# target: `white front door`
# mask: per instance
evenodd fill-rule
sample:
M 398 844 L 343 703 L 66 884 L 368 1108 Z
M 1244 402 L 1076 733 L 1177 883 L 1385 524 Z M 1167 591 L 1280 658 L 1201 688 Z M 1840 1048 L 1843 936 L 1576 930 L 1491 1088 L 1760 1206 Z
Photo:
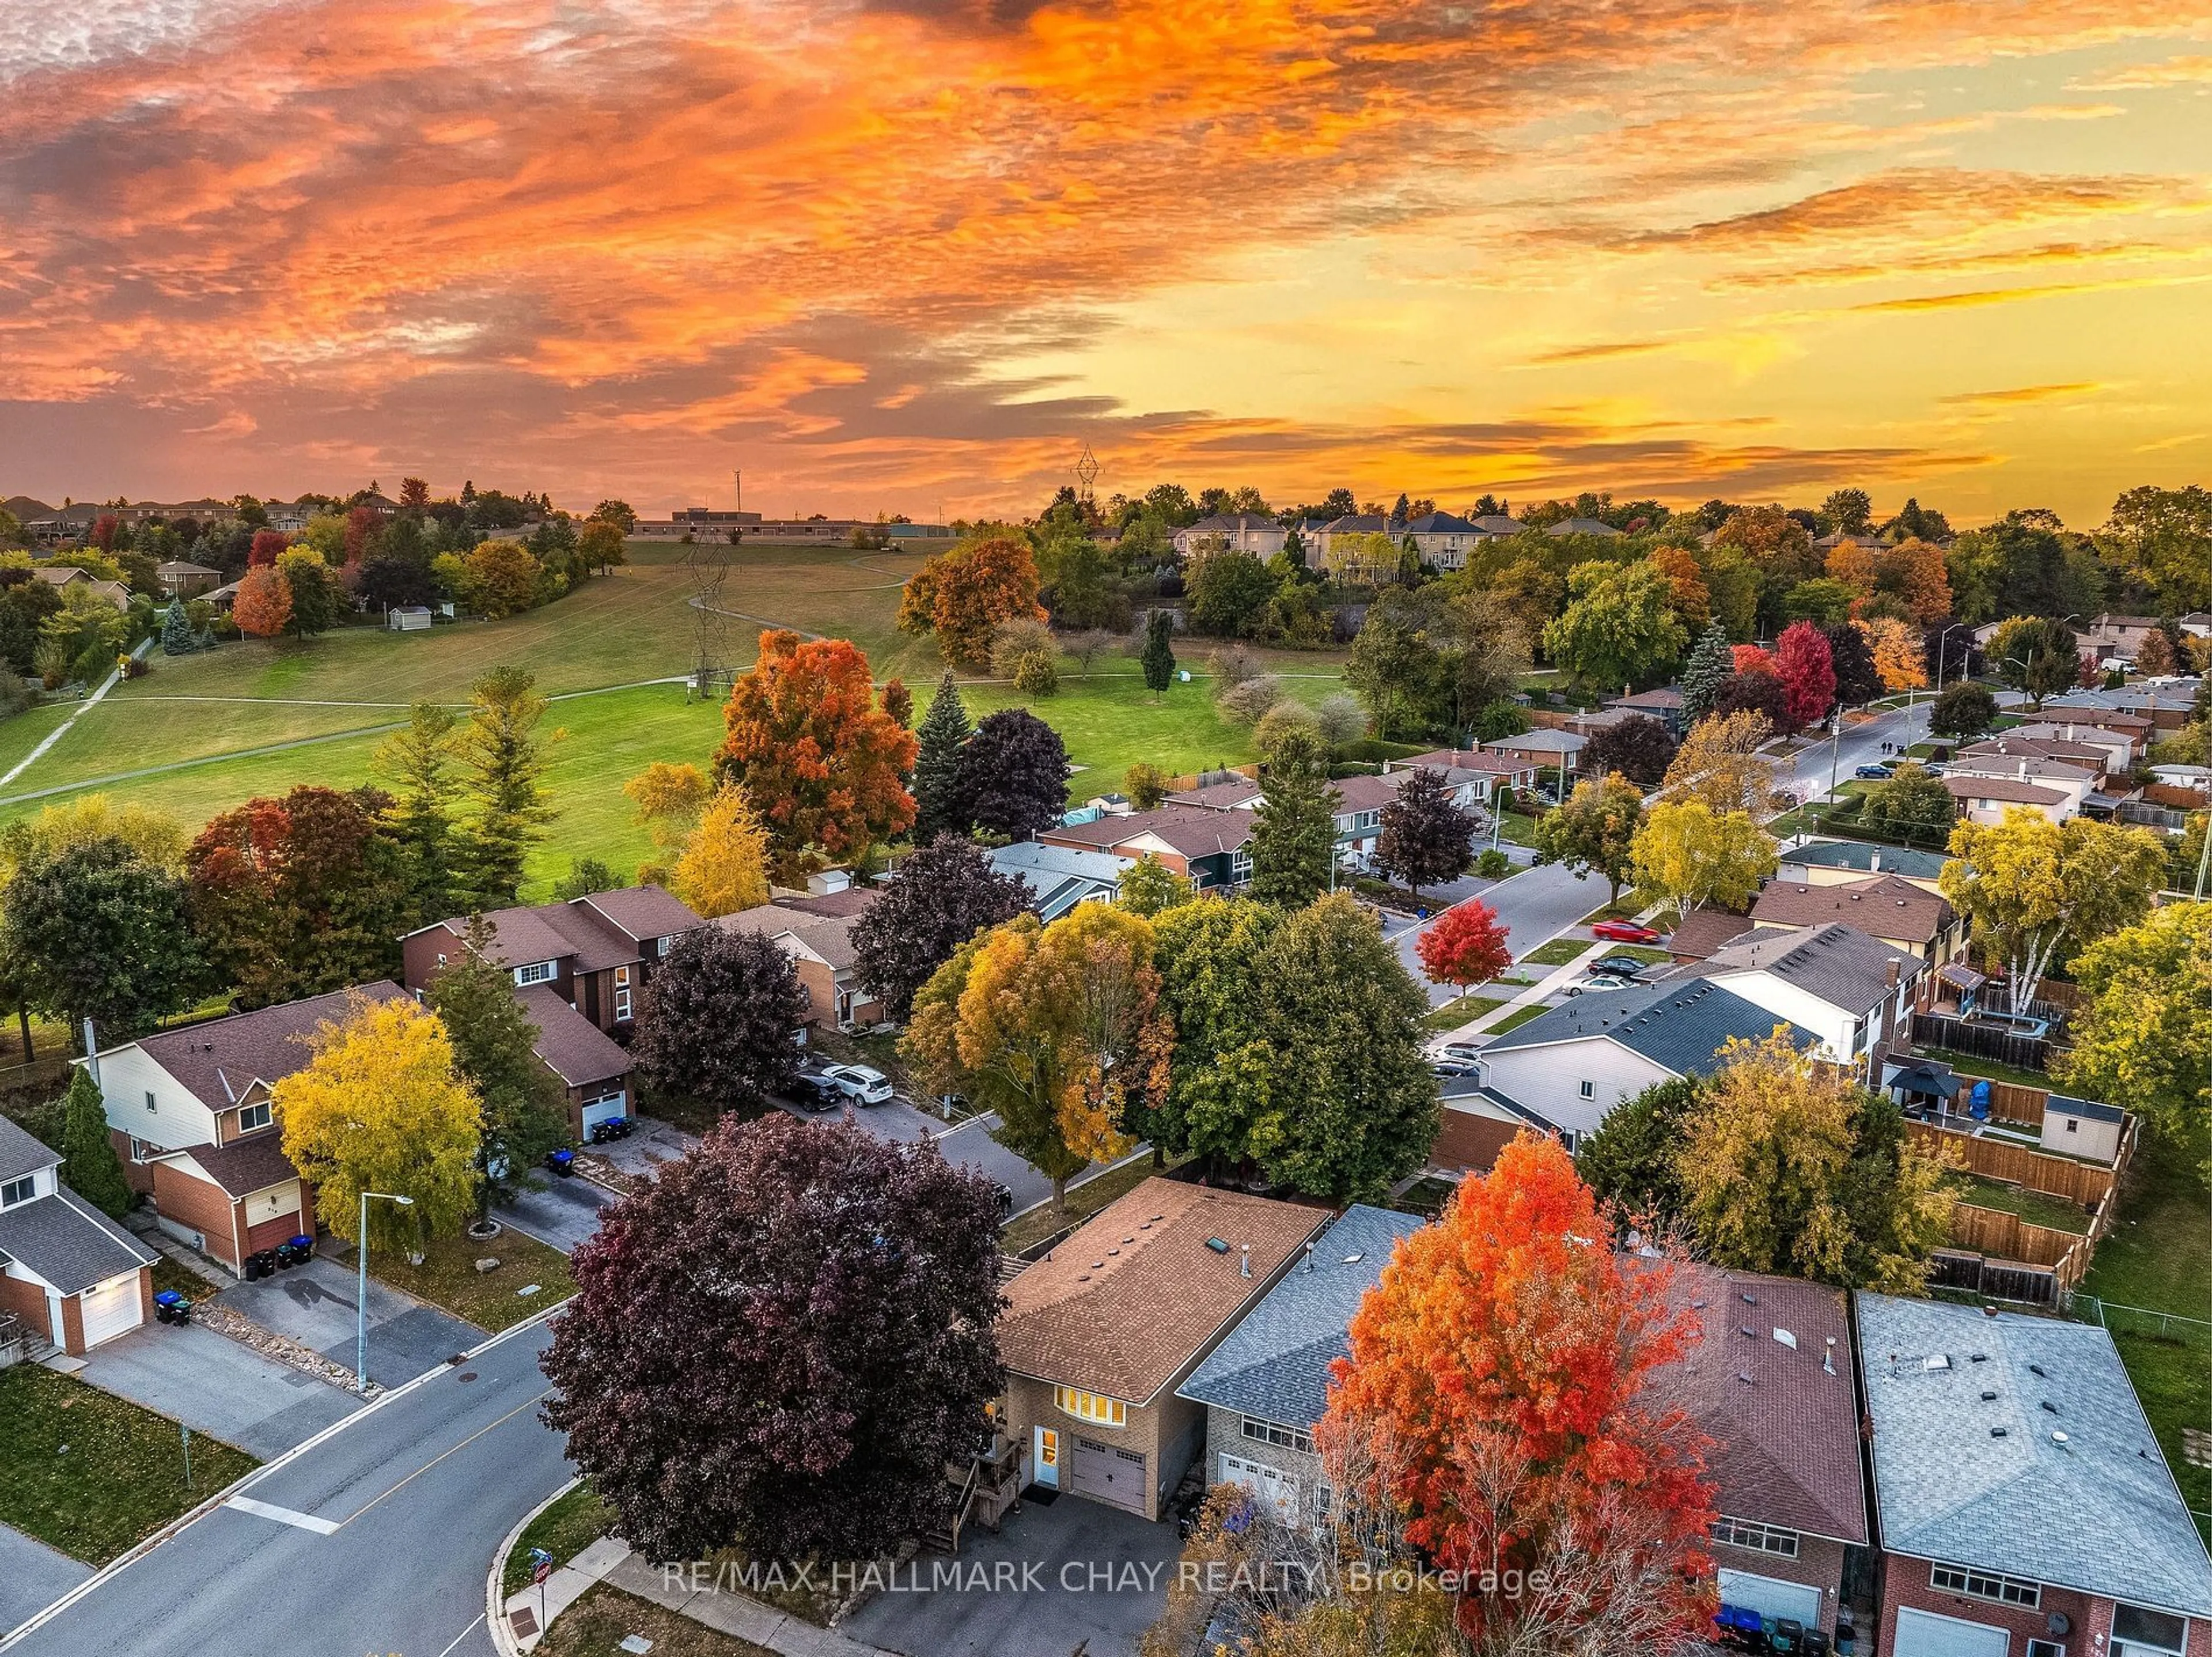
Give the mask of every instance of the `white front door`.
M 138 1272 L 133 1271 L 84 1291 L 79 1298 L 84 1343 L 88 1349 L 141 1325 L 143 1318 Z
M 1040 1426 L 1034 1429 L 1032 1481 L 1045 1489 L 1057 1489 L 1060 1484 L 1060 1435 L 1055 1429 Z
M 1298 1514 L 1299 1481 L 1274 1466 L 1225 1453 L 1219 1454 L 1219 1483 L 1240 1484 L 1273 1506 L 1279 1520 L 1285 1524 L 1295 1524 Z
M 1717 1572 L 1720 1604 L 1752 1609 L 1767 1620 L 1794 1619 L 1806 1629 L 1821 1628 L 1822 1593 L 1818 1587 L 1756 1574 L 1723 1568 Z
M 1899 1609 L 1893 1657 L 2007 1657 L 2009 1639 L 2005 1629 L 1907 1608 Z

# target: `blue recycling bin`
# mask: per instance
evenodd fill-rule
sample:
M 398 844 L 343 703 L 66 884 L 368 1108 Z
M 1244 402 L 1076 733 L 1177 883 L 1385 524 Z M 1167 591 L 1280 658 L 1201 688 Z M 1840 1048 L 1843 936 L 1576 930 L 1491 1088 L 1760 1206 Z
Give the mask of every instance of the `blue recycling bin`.
M 1987 1080 L 1982 1080 L 1975 1082 L 1971 1091 L 1969 1108 L 1971 1116 L 1977 1121 L 1986 1121 L 1990 1114 L 1991 1085 Z

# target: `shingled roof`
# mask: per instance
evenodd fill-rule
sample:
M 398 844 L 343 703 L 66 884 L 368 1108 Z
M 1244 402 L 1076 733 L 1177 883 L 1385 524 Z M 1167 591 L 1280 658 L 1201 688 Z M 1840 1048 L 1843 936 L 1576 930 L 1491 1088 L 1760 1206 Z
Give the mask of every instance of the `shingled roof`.
M 1856 1017 L 1867 1014 L 1900 983 L 1911 979 L 1925 968 L 1921 959 L 1851 926 L 1833 922 L 1809 932 L 1755 931 L 1717 951 L 1704 966 L 1705 975 L 1719 979 L 1730 972 L 1764 972 Z
M 1592 990 L 1571 999 L 1489 1042 L 1484 1055 L 1596 1038 L 1607 1039 L 1678 1075 L 1705 1075 L 1715 1069 L 1717 1055 L 1730 1039 L 1764 1040 L 1780 1026 L 1801 1049 L 1814 1041 L 1811 1033 L 1704 978 L 1681 978 L 1618 990 Z
M 308 1039 L 324 1022 L 343 1023 L 356 996 L 374 1002 L 410 998 L 403 988 L 387 980 L 379 980 L 349 990 L 339 990 L 140 1038 L 137 1046 L 210 1109 L 221 1111 L 239 1102 L 256 1081 L 269 1085 L 305 1067 L 311 1057 Z
M 1002 1361 L 1015 1374 L 1073 1386 L 1142 1406 L 1164 1387 L 1262 1292 L 1269 1278 L 1326 1221 L 1323 1210 L 1154 1177 L 1109 1206 L 1010 1283 L 997 1331 Z M 1249 1245 L 1249 1276 L 1242 1272 Z
M 1948 901 L 1895 875 L 1884 874 L 1864 880 L 1820 886 L 1781 880 L 1769 882 L 1753 908 L 1751 918 L 1757 924 L 1808 928 L 1840 921 L 1876 937 L 1908 940 L 1923 945 L 1932 942 L 1955 918 Z

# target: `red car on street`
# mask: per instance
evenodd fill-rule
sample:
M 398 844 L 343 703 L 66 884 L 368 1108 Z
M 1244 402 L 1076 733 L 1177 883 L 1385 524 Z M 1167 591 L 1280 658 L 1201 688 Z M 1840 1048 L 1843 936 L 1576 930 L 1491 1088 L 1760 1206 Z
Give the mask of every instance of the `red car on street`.
M 1655 944 L 1663 935 L 1651 928 L 1626 921 L 1609 920 L 1595 923 L 1591 929 L 1592 935 L 1597 939 L 1611 941 L 1644 945 Z

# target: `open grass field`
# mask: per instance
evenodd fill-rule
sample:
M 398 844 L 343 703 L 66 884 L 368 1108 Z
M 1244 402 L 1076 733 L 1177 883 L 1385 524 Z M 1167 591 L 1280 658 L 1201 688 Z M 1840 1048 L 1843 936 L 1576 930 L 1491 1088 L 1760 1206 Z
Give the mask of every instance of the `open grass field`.
M 0 795 L 0 824 L 92 790 L 169 811 L 192 826 L 245 800 L 311 782 L 343 787 L 374 781 L 374 751 L 418 697 L 459 704 L 484 671 L 507 661 L 528 664 L 555 703 L 547 723 L 556 734 L 548 785 L 559 816 L 528 869 L 532 894 L 539 895 L 580 856 L 597 856 L 626 874 L 653 851 L 620 788 L 652 760 L 708 760 L 721 735 L 720 705 L 689 698 L 678 679 L 695 659 L 691 577 L 675 547 L 632 545 L 635 564 L 539 610 L 498 622 L 465 622 L 410 635 L 351 628 L 309 641 L 235 642 L 190 658 L 155 658 L 153 673 L 119 686 Z M 727 612 L 729 651 L 740 668 L 752 658 L 757 631 L 771 624 L 854 640 L 879 678 L 903 675 L 924 707 L 943 667 L 933 641 L 900 636 L 894 627 L 900 582 L 921 562 L 918 555 L 768 546 L 736 551 L 720 599 Z M 1062 733 L 1079 771 L 1070 788 L 1074 799 L 1121 789 L 1129 765 L 1146 760 L 1176 774 L 1250 759 L 1249 732 L 1217 713 L 1203 677 L 1152 698 L 1131 658 L 1115 651 L 1097 658 L 1089 677 L 1065 661 L 1058 694 L 1026 704 Z M 1323 653 L 1267 653 L 1289 693 L 1311 704 L 1340 687 L 1339 657 Z M 0 771 L 26 755 L 70 712 L 62 706 L 36 710 L 0 726 Z M 972 717 L 1025 701 L 1008 685 L 982 682 L 965 687 Z M 1208 648 L 1193 642 L 1183 648 L 1184 666 L 1202 675 Z

